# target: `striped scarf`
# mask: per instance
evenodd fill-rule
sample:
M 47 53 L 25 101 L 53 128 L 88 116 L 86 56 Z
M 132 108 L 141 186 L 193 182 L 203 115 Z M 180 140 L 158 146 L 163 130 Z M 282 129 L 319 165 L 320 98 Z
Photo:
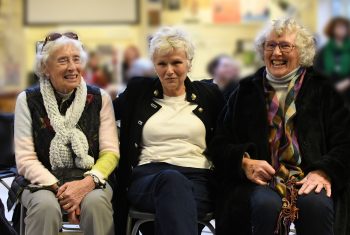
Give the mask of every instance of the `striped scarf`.
M 298 216 L 298 208 L 296 207 L 297 191 L 295 187 L 295 183 L 303 178 L 304 176 L 303 172 L 299 166 L 301 162 L 301 158 L 297 139 L 297 135 L 294 128 L 294 118 L 296 114 L 295 100 L 300 90 L 306 71 L 304 68 L 300 68 L 298 71 L 296 76 L 291 80 L 289 84 L 285 101 L 284 110 L 280 107 L 277 95 L 273 87 L 264 79 L 264 89 L 266 96 L 267 102 L 269 133 L 269 143 L 271 155 L 272 165 L 276 171 L 276 173 L 270 185 L 282 198 L 282 209 L 279 216 L 276 229 L 275 234 L 281 233 L 288 234 L 290 225 Z

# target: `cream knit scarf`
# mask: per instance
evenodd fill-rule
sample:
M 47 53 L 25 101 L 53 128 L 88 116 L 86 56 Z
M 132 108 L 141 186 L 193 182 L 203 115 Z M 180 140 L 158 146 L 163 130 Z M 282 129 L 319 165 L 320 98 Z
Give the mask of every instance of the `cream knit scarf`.
M 94 158 L 88 155 L 88 144 L 87 139 L 83 132 L 77 128 L 77 124 L 85 107 L 87 92 L 87 88 L 83 78 L 82 78 L 79 86 L 77 87 L 74 100 L 67 110 L 65 115 L 60 114 L 53 88 L 48 78 L 40 78 L 40 89 L 43 99 L 45 108 L 48 114 L 48 117 L 53 128 L 56 133 L 50 144 L 49 155 L 51 165 L 53 170 L 63 168 L 70 168 L 77 167 L 83 169 L 91 169 L 94 164 Z M 72 149 L 76 156 L 75 160 L 75 167 L 73 163 Z

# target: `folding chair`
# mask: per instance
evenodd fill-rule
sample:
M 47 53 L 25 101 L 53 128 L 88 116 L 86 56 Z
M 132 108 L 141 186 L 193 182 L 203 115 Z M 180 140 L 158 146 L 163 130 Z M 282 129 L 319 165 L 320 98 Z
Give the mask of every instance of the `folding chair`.
M 13 139 L 13 130 L 14 118 L 14 114 L 10 113 L 0 113 L 0 169 L 0 183 L 4 185 L 10 191 L 10 186 L 3 180 L 7 178 L 14 177 L 17 173 L 15 159 Z
M 137 235 L 139 228 L 143 223 L 150 222 L 155 220 L 155 215 L 152 213 L 143 212 L 135 210 L 136 209 L 131 208 L 129 211 L 127 225 L 127 230 L 126 235 Z M 212 233 L 214 235 L 215 235 L 215 229 L 211 223 L 209 222 L 214 218 L 213 213 L 208 213 L 202 218 L 198 218 L 198 223 L 203 225 L 207 227 Z M 135 222 L 132 228 L 132 223 L 134 219 L 136 221 Z
M 0 170 L 0 182 L 10 193 L 10 185 L 4 180 L 7 178 L 16 177 L 17 171 L 15 161 L 14 146 L 13 142 L 14 120 L 14 113 L 0 113 Z

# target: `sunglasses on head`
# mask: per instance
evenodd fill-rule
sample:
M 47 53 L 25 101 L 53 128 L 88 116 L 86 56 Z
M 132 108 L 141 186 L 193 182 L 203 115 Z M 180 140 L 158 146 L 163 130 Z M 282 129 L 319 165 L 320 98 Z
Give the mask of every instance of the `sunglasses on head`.
M 67 32 L 62 34 L 60 33 L 55 33 L 57 32 L 49 34 L 47 37 L 46 37 L 42 47 L 42 50 L 49 41 L 54 41 L 63 36 L 65 36 L 72 39 L 77 40 L 78 40 L 78 35 L 76 33 L 72 32 Z

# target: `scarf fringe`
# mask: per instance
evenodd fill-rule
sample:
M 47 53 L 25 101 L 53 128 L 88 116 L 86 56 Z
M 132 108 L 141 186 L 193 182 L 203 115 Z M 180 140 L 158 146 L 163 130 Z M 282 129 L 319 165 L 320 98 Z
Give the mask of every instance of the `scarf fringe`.
M 286 183 L 287 193 L 286 197 L 282 199 L 282 208 L 279 215 L 277 222 L 276 228 L 274 232 L 274 234 L 279 234 L 288 235 L 290 231 L 290 227 L 291 225 L 298 217 L 299 208 L 297 208 L 296 203 L 298 195 L 298 189 L 295 188 L 295 185 L 296 181 L 294 180 L 290 180 Z

